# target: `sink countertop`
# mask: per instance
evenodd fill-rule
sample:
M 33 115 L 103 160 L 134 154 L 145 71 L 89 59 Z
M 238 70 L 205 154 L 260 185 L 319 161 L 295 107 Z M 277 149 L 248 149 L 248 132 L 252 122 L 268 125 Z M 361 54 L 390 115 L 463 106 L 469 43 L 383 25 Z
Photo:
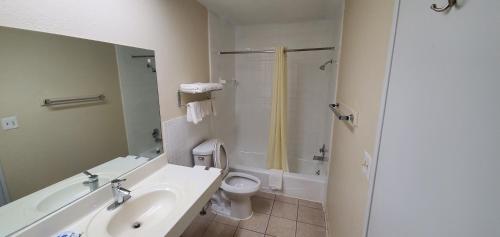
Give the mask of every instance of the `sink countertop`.
M 124 182 L 122 186 L 132 191 L 131 195 L 134 196 L 134 190 L 144 188 L 161 184 L 165 184 L 181 191 L 180 199 L 175 204 L 175 208 L 169 216 L 169 221 L 162 224 L 164 228 L 161 228 L 157 236 L 178 237 L 191 222 L 210 198 L 215 191 L 219 188 L 221 180 L 220 175 L 220 169 L 212 168 L 206 170 L 202 166 L 188 167 L 168 164 L 131 186 Z M 89 212 L 84 212 L 78 220 L 72 223 L 68 223 L 64 229 L 52 231 L 54 236 L 59 232 L 68 231 L 73 231 L 78 233 L 82 233 L 82 237 L 88 237 L 87 232 L 88 226 L 94 217 L 102 210 L 112 203 L 111 195 L 107 195 L 108 197 L 106 202 L 96 206 Z M 37 235 L 36 231 L 32 231 L 28 228 L 27 230 L 17 234 L 15 236 L 27 237 Z M 109 185 L 101 191 L 112 193 Z M 108 223 L 101 223 L 105 225 Z
M 65 187 L 65 185 L 80 182 L 82 182 L 87 179 L 86 175 L 80 173 L 59 182 L 46 187 L 33 193 L 5 205 L 0 208 L 0 236 L 4 236 L 14 231 L 34 222 L 52 212 L 60 208 L 60 207 L 45 211 L 37 210 L 36 206 L 42 200 L 53 193 Z M 127 157 L 119 157 L 102 164 L 91 169 L 89 169 L 90 172 L 106 176 L 111 179 L 119 176 L 128 171 L 133 169 L 147 161 L 145 158 L 137 159 L 132 156 Z M 84 193 L 75 193 L 73 198 L 68 199 L 66 203 L 70 203 L 79 198 L 89 193 L 88 191 Z M 69 197 L 71 194 L 67 193 Z

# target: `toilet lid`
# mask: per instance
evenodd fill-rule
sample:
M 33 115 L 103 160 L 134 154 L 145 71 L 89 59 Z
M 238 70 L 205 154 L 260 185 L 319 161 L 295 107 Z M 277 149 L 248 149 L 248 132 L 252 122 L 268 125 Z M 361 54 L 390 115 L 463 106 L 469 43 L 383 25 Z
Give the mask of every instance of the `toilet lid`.
M 228 169 L 228 161 L 226 151 L 222 142 L 218 141 L 216 144 L 216 147 L 214 157 L 214 164 L 216 168 L 219 168 L 225 171 Z

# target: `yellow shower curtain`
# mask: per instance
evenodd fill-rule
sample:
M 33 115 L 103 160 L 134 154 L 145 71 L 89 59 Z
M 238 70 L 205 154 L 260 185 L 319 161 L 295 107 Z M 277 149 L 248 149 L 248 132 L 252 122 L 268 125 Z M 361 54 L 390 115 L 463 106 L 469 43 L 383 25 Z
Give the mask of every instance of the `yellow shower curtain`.
M 271 118 L 269 137 L 267 160 L 268 169 L 280 169 L 285 171 L 289 171 L 288 167 L 287 152 L 287 76 L 287 61 L 284 47 L 278 47 L 276 50 L 275 59 L 274 76 L 273 80 Z

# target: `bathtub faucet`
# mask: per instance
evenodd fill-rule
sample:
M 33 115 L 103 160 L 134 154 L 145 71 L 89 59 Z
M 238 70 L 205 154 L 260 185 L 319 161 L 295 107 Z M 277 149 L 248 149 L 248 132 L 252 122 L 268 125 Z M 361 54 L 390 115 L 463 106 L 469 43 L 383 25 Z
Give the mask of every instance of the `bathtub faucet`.
M 325 155 L 327 150 L 326 151 L 326 146 L 324 143 L 323 145 L 319 150 L 321 154 L 321 156 L 316 156 L 316 154 L 313 158 L 313 160 L 324 161 L 326 161 L 327 160 Z

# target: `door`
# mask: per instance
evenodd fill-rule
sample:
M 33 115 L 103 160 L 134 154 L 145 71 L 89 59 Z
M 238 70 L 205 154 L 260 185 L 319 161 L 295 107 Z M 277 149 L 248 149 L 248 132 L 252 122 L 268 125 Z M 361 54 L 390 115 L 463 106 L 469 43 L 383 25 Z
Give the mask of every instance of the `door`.
M 500 236 L 500 134 L 500 0 L 458 0 L 459 6 L 446 13 L 439 13 L 430 9 L 430 4 L 445 5 L 446 0 L 401 0 L 395 42 L 375 184 L 368 229 L 368 237 L 443 237 L 447 236 L 460 237 L 480 236 L 485 237 Z

